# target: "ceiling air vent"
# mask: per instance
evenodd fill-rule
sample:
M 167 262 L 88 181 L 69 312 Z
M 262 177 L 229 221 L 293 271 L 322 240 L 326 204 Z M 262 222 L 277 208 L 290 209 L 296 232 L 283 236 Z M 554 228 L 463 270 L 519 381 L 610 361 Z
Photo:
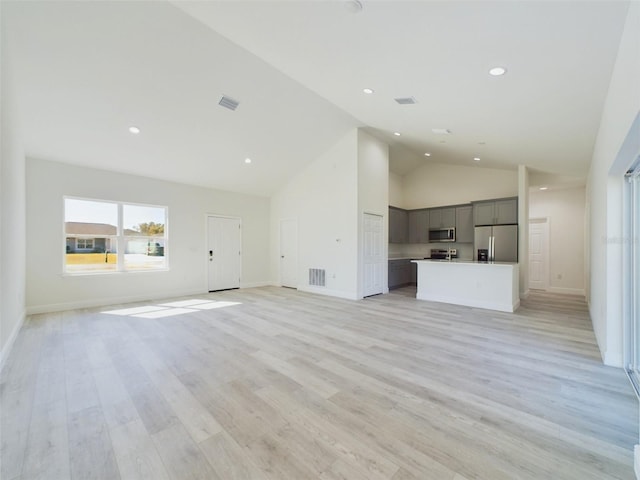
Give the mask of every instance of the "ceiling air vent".
M 219 105 L 234 111 L 238 107 L 239 103 L 239 102 L 227 96 L 223 95 L 219 102 Z
M 413 97 L 406 97 L 402 98 L 396 98 L 394 99 L 397 103 L 401 105 L 405 105 L 416 104 L 417 102 L 415 98 Z

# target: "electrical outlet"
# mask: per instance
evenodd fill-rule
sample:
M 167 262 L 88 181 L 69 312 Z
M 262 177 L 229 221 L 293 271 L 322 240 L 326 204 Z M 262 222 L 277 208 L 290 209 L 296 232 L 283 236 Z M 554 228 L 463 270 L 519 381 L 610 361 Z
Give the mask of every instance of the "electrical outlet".
M 560 273 L 559 272 L 556 276 L 556 277 L 558 280 L 562 279 L 562 274 Z

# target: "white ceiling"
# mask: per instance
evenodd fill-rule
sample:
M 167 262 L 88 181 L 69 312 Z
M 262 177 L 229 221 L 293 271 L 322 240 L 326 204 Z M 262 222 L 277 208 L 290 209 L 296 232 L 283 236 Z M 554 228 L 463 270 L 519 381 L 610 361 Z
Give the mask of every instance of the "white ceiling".
M 360 125 L 391 144 L 391 170 L 403 175 L 428 161 L 508 169 L 524 163 L 545 178 L 585 178 L 628 6 L 627 2 L 485 1 L 366 1 L 358 14 L 348 9 L 345 1 L 262 1 L 136 2 L 2 2 L 10 65 L 19 85 L 26 146 L 28 155 L 260 195 L 269 195 L 352 128 Z M 222 93 L 242 102 L 234 113 L 216 105 Z M 504 77 L 490 77 L 486 71 L 496 64 L 508 67 Z M 393 98 L 414 96 L 418 104 L 401 106 Z M 134 137 L 126 131 L 129 125 L 139 125 L 143 133 Z M 434 135 L 432 128 L 449 128 L 451 136 Z M 364 87 L 376 90 L 371 96 L 361 92 Z

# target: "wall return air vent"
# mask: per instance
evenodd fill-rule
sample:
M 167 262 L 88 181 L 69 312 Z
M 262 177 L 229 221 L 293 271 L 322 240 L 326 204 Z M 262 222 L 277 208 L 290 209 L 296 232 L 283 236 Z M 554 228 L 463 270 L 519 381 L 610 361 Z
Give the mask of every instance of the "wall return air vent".
M 310 268 L 309 271 L 309 285 L 314 286 L 326 286 L 326 273 L 324 269 Z
M 220 106 L 230 109 L 230 110 L 235 111 L 238 106 L 239 106 L 239 102 L 225 95 L 223 95 L 220 100 L 219 103 Z

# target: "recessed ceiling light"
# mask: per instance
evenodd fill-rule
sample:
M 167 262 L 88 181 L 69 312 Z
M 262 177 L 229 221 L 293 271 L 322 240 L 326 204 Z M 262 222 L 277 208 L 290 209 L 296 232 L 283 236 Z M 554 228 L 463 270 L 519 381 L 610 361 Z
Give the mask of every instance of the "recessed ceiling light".
M 504 75 L 507 71 L 508 70 L 504 67 L 496 66 L 497 67 L 493 67 L 489 70 L 489 74 L 493 76 L 500 76 Z
M 399 132 L 394 132 L 394 135 L 397 136 L 401 136 L 401 133 Z
M 363 91 L 365 94 L 373 94 L 374 92 L 374 90 L 370 88 L 364 88 Z
M 481 160 L 480 157 L 474 157 L 473 160 L 476 161 L 480 161 Z
M 253 161 L 249 158 L 245 158 L 244 162 L 247 164 L 249 164 Z
M 431 156 L 431 153 L 427 152 L 423 154 L 426 156 L 429 157 Z
M 137 127 L 136 126 L 132 126 L 128 129 L 130 133 L 135 134 L 139 134 L 141 130 Z
M 548 189 L 548 187 L 541 187 L 538 189 L 543 191 Z
M 487 143 L 483 141 L 481 141 L 477 143 L 480 145 L 484 145 Z

